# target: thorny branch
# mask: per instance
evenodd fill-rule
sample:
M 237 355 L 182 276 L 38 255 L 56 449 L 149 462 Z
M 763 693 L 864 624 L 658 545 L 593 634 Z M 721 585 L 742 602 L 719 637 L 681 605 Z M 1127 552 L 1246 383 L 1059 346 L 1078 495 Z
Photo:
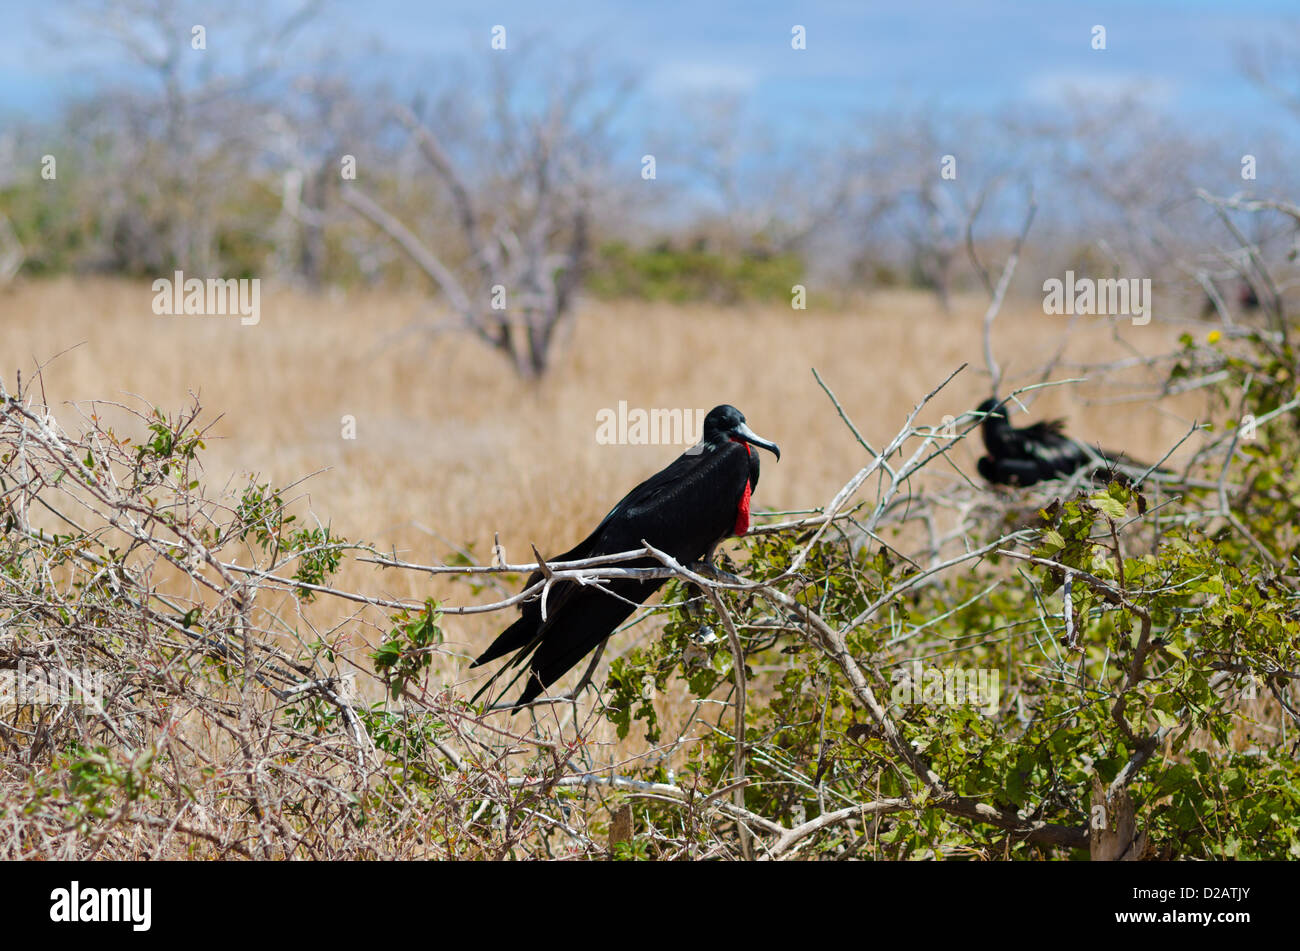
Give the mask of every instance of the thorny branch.
M 971 540 L 994 502 L 965 478 L 946 491 L 917 494 L 915 479 L 934 459 L 945 459 L 966 434 L 946 435 L 917 421 L 958 369 L 915 406 L 894 438 L 877 451 L 858 431 L 828 386 L 816 377 L 868 459 L 825 506 L 811 514 L 757 527 L 753 534 L 797 539 L 786 569 L 768 577 L 707 576 L 648 544 L 634 551 L 574 561 L 509 564 L 499 551 L 491 565 L 421 565 L 355 543 L 254 541 L 293 501 L 229 502 L 204 497 L 190 440 L 199 441 L 198 409 L 174 419 L 129 411 L 167 445 L 121 439 L 94 407 L 78 436 L 62 430 L 26 386 L 12 396 L 0 386 L 0 495 L 7 573 L 0 573 L 0 668 L 35 667 L 52 672 L 90 666 L 113 684 L 104 697 L 53 722 L 42 712 L 0 721 L 0 743 L 28 745 L 28 759 L 57 732 L 81 765 L 124 783 L 154 782 L 160 798 L 125 797 L 94 848 L 132 856 L 130 829 L 151 829 L 178 848 L 269 858 L 281 855 L 464 855 L 551 854 L 551 836 L 560 835 L 571 854 L 599 853 L 586 808 L 570 814 L 562 796 L 621 796 L 673 805 L 684 828 L 710 829 L 708 854 L 785 859 L 837 827 L 931 809 L 1041 846 L 1086 847 L 1089 831 L 954 791 L 913 744 L 884 697 L 886 657 L 855 655 L 849 636 L 888 617 L 903 597 L 995 554 L 1046 567 L 1055 564 L 1017 549 L 1036 534 L 1021 528 L 977 544 Z M 387 636 L 375 609 L 420 617 L 426 604 L 345 590 L 299 568 L 344 550 L 385 569 L 468 578 L 542 571 L 542 580 L 515 595 L 483 604 L 437 604 L 437 617 L 508 610 L 566 580 L 597 586 L 621 578 L 675 578 L 700 588 L 726 632 L 732 663 L 733 756 L 729 781 L 712 790 L 622 776 L 629 764 L 592 758 L 600 702 L 580 715 L 577 695 L 568 697 L 573 722 L 542 718 L 528 731 L 465 704 L 456 687 L 432 688 L 424 678 L 384 679 L 343 644 L 349 626 Z M 835 670 L 888 749 L 889 769 L 903 779 L 905 795 L 845 800 L 810 820 L 787 825 L 745 807 L 751 750 L 746 731 L 746 639 L 730 599 L 759 597 L 776 612 L 770 630 L 812 646 Z M 805 592 L 813 553 L 832 537 L 877 545 L 883 528 L 922 526 L 926 540 L 903 556 L 910 567 L 847 622 L 830 624 Z M 1154 647 L 1151 619 L 1120 582 L 1072 569 L 1073 584 L 1091 587 L 1139 618 L 1142 630 L 1111 712 L 1135 753 L 1109 791 L 1113 797 L 1134 779 L 1165 733 L 1138 734 L 1125 711 Z M 75 856 L 85 847 L 65 812 L 51 811 L 34 823 L 0 815 L 0 851 Z M 308 603 L 314 597 L 354 605 L 356 613 L 323 630 Z M 436 798 L 418 798 L 392 772 L 417 769 Z M 648 752 L 665 762 L 691 742 L 687 724 L 668 747 Z M 415 666 L 446 650 L 432 643 L 397 658 Z M 357 804 L 384 817 L 380 827 L 355 824 Z M 0 775 L 7 791 L 34 779 Z M 194 768 L 220 779 L 207 785 L 191 780 Z M 948 533 L 935 529 L 942 511 L 954 520 Z M 649 557 L 659 568 L 623 567 Z M 859 497 L 874 477 L 875 495 Z

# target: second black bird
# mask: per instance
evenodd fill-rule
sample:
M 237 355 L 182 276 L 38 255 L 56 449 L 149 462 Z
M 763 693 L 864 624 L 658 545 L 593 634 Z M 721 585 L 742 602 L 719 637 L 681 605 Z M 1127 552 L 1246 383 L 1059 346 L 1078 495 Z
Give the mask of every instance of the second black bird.
M 1041 421 L 1019 429 L 1010 424 L 1004 402 L 989 397 L 977 409 L 986 416 L 980 427 L 987 454 L 977 462 L 979 474 L 991 483 L 1027 487 L 1042 481 L 1071 475 L 1088 466 L 1093 466 L 1092 478 L 1108 478 L 1116 466 L 1144 469 L 1148 468 L 1124 453 L 1089 449 L 1063 433 L 1063 420 Z
M 741 412 L 727 404 L 712 409 L 704 420 L 702 442 L 627 494 L 583 541 L 551 561 L 571 561 L 642 548 L 644 541 L 684 564 L 710 558 L 716 545 L 727 537 L 748 531 L 751 494 L 758 484 L 760 465 L 756 446 L 780 455 L 778 446 L 750 431 Z M 478 666 L 515 651 L 515 657 L 482 688 L 480 694 L 508 669 L 528 663 L 527 682 L 514 708 L 530 703 L 604 641 L 643 602 L 663 584 L 663 579 L 616 579 L 599 586 L 557 581 L 547 594 L 547 617 L 543 621 L 540 598 L 523 603 L 521 618 L 505 630 L 471 666 Z M 649 558 L 631 561 L 623 567 L 658 567 L 657 562 Z M 544 576 L 539 570 L 531 575 L 526 586 L 534 585 Z

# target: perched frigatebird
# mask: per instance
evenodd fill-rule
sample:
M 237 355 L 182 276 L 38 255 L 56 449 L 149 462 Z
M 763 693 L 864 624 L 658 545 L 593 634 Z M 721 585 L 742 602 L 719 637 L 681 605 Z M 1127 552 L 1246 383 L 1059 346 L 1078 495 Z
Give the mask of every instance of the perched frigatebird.
M 588 537 L 552 561 L 571 561 L 643 548 L 643 540 L 683 564 L 711 560 L 713 551 L 722 540 L 748 531 L 751 495 L 759 480 L 760 465 L 755 446 L 767 449 L 780 459 L 779 446 L 756 435 L 746 424 L 744 415 L 731 405 L 719 405 L 704 419 L 702 440 L 666 468 L 640 484 L 617 503 Z M 662 585 L 665 579 L 614 579 L 601 586 L 558 580 L 546 595 L 547 618 L 543 621 L 540 597 L 522 604 L 522 617 L 505 630 L 470 666 L 475 667 L 517 650 L 516 656 L 480 689 L 476 698 L 508 669 L 529 662 L 528 682 L 513 708 L 517 709 L 533 700 L 604 641 L 624 619 Z M 658 567 L 659 562 L 646 558 L 620 563 L 620 567 Z M 539 569 L 530 576 L 525 587 L 533 586 L 545 576 Z
M 1012 427 L 1008 419 L 1003 402 L 991 397 L 979 405 L 977 412 L 985 414 L 980 431 L 988 454 L 978 460 L 978 472 L 990 483 L 1026 487 L 1042 481 L 1071 475 L 1086 467 L 1093 467 L 1092 478 L 1107 478 L 1119 466 L 1144 470 L 1150 468 L 1135 461 L 1125 453 L 1091 449 L 1065 435 L 1063 420 L 1041 421 L 1023 428 Z

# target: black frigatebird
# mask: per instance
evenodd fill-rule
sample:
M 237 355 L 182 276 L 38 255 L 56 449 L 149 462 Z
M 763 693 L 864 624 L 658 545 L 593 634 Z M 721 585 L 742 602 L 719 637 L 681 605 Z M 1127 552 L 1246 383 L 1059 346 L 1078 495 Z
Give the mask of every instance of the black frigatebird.
M 1071 475 L 1086 467 L 1093 466 L 1092 478 L 1107 478 L 1118 466 L 1146 471 L 1149 467 L 1132 459 L 1127 453 L 1092 449 L 1065 435 L 1063 420 L 1040 421 L 1024 428 L 1013 427 L 1009 421 L 1003 402 L 991 397 L 979 405 L 977 412 L 985 415 L 980 430 L 988 454 L 977 460 L 978 471 L 987 481 L 996 484 L 1026 487 L 1047 480 Z
M 719 405 L 704 419 L 702 440 L 667 467 L 629 492 L 585 539 L 552 561 L 571 561 L 643 548 L 643 540 L 683 564 L 711 560 L 713 551 L 722 540 L 748 531 L 751 494 L 758 484 L 760 465 L 755 446 L 767 449 L 780 459 L 779 447 L 750 430 L 742 413 L 731 405 Z M 508 669 L 529 662 L 528 679 L 522 694 L 511 707 L 517 709 L 531 702 L 605 640 L 619 624 L 664 583 L 664 579 L 614 579 L 600 586 L 558 580 L 547 593 L 547 617 L 543 621 L 540 598 L 523 603 L 520 616 L 470 665 L 474 668 L 516 650 L 516 656 L 480 689 L 475 699 Z M 656 560 L 646 558 L 620 563 L 621 567 L 658 567 Z M 525 587 L 531 587 L 545 577 L 540 569 L 530 576 Z

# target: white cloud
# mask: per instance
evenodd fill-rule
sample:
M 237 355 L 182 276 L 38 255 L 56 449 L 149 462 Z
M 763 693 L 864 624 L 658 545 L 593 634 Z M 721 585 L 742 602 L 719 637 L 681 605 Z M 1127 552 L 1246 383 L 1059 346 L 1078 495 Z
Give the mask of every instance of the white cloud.
M 679 62 L 662 65 L 655 69 L 648 81 L 648 88 L 654 93 L 662 95 L 672 95 L 700 93 L 736 94 L 750 93 L 757 85 L 760 76 L 757 71 L 748 67 L 696 62 Z
M 1105 74 L 1089 72 L 1059 72 L 1039 73 L 1030 78 L 1026 85 L 1026 92 L 1031 99 L 1050 104 L 1061 104 L 1078 100 L 1099 104 L 1114 103 L 1135 99 L 1153 106 L 1167 105 L 1175 98 L 1176 84 L 1167 77 L 1133 74 Z

